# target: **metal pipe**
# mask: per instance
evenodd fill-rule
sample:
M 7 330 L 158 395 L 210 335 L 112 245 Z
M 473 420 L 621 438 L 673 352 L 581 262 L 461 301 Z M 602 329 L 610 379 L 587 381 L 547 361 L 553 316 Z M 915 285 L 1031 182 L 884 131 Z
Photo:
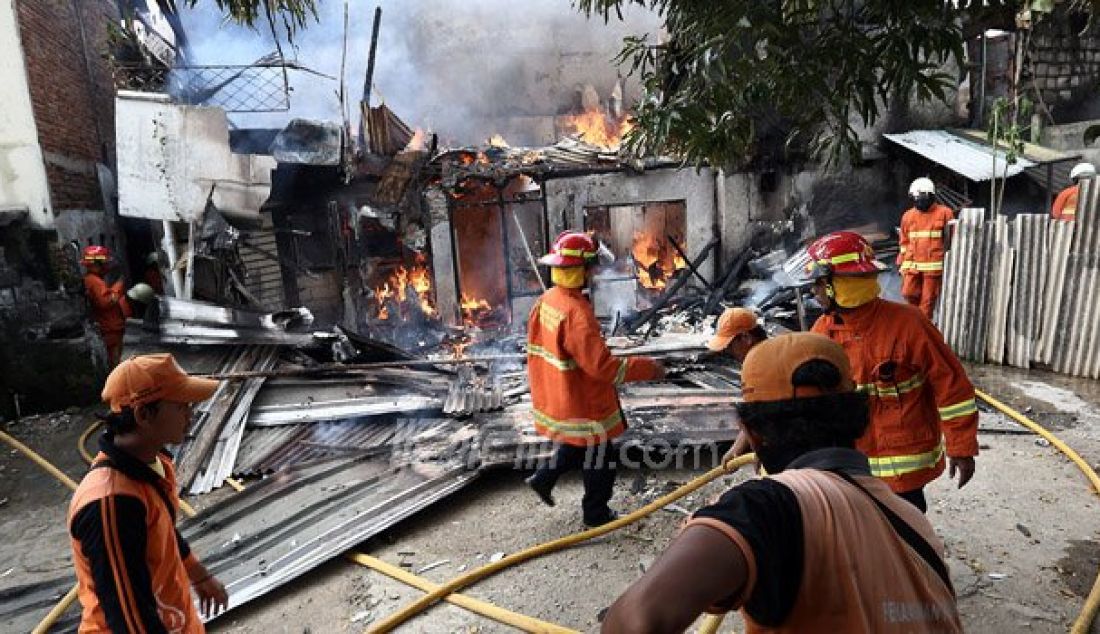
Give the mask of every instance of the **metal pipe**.
M 166 253 L 168 260 L 168 265 L 174 296 L 178 298 L 184 298 L 184 281 L 182 273 L 177 265 L 179 258 L 176 242 L 176 239 L 173 222 L 169 220 L 163 220 L 162 223 L 163 234 L 162 239 L 162 247 Z
M 524 249 L 530 264 L 535 275 L 543 291 L 548 289 L 543 279 L 539 270 L 537 261 L 534 256 L 529 244 L 526 234 L 519 220 L 515 209 L 511 209 L 511 214 L 514 221 L 523 244 Z
M 798 287 L 794 288 L 795 296 L 796 311 L 799 325 L 799 330 L 803 332 L 807 330 L 807 318 L 804 301 L 802 287 Z

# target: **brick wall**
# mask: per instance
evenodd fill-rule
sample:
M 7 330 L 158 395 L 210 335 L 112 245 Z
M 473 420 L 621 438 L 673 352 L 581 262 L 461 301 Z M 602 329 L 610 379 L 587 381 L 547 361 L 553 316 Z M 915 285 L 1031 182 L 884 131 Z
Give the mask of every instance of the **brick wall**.
M 97 162 L 104 163 L 114 170 L 114 91 L 110 71 L 103 54 L 107 51 L 108 25 L 118 21 L 118 9 L 114 0 L 15 0 L 32 101 L 41 147 L 45 158 L 52 203 L 55 211 L 70 209 L 103 209 L 103 204 L 95 168 Z
M 1063 7 L 1059 7 L 1055 12 L 1038 22 L 1035 26 L 1028 55 L 1030 63 L 1025 66 L 1025 79 L 1030 76 L 1032 87 L 1041 97 L 1043 103 L 1051 110 L 1057 122 L 1062 108 L 1073 105 L 1085 98 L 1095 96 L 1100 74 L 1100 27 L 1086 22 Z

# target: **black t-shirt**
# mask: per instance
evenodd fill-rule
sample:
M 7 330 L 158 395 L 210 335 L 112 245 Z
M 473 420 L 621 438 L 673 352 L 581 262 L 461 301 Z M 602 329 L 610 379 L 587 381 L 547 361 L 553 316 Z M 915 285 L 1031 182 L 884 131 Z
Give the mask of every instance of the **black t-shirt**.
M 804 564 L 804 540 L 802 516 L 798 501 L 791 489 L 777 481 L 765 478 L 747 481 L 727 491 L 715 504 L 702 508 L 693 515 L 697 518 L 711 518 L 729 525 L 744 537 L 753 552 L 757 571 L 756 582 L 751 594 L 743 607 L 752 619 L 764 626 L 773 627 L 781 625 L 788 617 L 798 596 L 802 580 Z M 733 608 L 732 597 L 721 603 L 716 607 Z

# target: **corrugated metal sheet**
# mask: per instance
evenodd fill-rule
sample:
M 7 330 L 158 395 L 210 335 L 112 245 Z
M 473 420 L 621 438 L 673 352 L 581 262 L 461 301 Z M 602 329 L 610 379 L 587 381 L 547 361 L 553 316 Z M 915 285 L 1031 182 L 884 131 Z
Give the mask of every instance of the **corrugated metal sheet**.
M 1075 222 L 1052 221 L 1047 213 L 1021 214 L 1010 220 L 983 221 L 981 210 L 963 210 L 955 234 L 954 242 L 946 257 L 944 287 L 938 323 L 948 343 L 961 357 L 980 361 L 983 345 L 987 361 L 1027 368 L 1034 364 L 1049 365 L 1057 372 L 1100 379 L 1100 187 L 1096 178 L 1083 181 Z
M 479 473 L 466 467 L 464 455 L 454 455 L 451 460 L 432 463 L 406 464 L 392 463 L 389 456 L 365 456 L 292 467 L 247 488 L 180 524 L 180 532 L 203 557 L 204 565 L 224 583 L 229 593 L 229 611 L 295 578 L 405 518 L 462 488 Z
M 946 130 L 914 130 L 898 134 L 884 134 L 885 138 L 905 148 L 976 182 L 988 181 L 995 176 L 1001 179 L 1006 173 L 1005 154 L 1003 150 L 996 150 L 996 165 L 991 147 L 973 140 L 961 137 Z M 1034 167 L 1039 164 L 1021 156 L 1014 165 L 1007 165 L 1007 175 L 1011 177 L 1021 173 L 1024 169 Z

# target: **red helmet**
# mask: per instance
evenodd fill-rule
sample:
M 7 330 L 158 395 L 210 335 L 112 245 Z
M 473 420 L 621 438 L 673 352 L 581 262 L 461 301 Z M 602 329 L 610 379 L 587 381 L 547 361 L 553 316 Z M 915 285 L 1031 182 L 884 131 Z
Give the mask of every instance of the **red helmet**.
M 887 267 L 875 259 L 874 251 L 870 244 L 859 234 L 849 231 L 838 231 L 823 236 L 811 243 L 807 250 L 810 260 L 807 266 L 807 272 L 811 278 L 816 279 L 831 275 L 842 276 L 855 276 L 876 273 L 887 270 Z
M 554 244 L 550 253 L 540 258 L 539 263 L 553 267 L 566 267 L 583 266 L 592 262 L 597 258 L 598 248 L 594 239 L 586 233 L 575 231 L 567 231 L 560 234 Z
M 81 263 L 85 265 L 106 264 L 111 256 L 110 249 L 104 246 L 92 245 L 84 248 L 82 254 Z

